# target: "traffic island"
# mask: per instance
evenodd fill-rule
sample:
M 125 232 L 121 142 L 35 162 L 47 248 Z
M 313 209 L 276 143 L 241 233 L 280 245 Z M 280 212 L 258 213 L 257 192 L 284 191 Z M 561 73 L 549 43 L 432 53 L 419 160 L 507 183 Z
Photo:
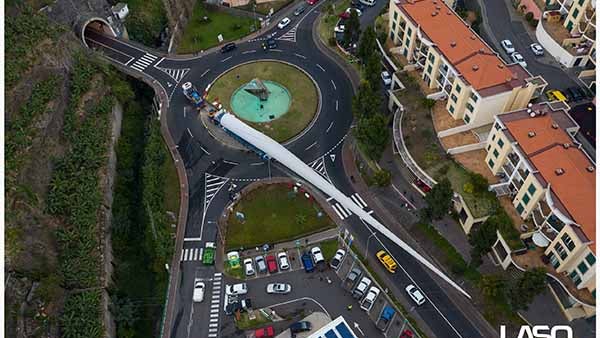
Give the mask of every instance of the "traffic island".
M 318 87 L 315 81 L 299 68 L 290 64 L 276 61 L 255 61 L 236 66 L 220 76 L 212 83 L 208 93 L 208 102 L 218 101 L 223 107 L 254 128 L 280 143 L 291 140 L 309 127 L 318 114 L 320 97 Z M 266 87 L 269 96 L 264 99 L 251 94 L 248 87 L 258 83 Z

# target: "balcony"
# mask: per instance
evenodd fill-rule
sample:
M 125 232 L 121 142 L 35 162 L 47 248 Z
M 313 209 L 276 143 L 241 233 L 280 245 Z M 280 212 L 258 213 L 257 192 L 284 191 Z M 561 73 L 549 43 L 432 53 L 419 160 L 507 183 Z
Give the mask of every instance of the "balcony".
M 513 174 L 515 166 L 510 162 L 512 161 L 504 161 L 506 162 L 502 166 L 507 176 L 507 179 L 509 179 L 512 174 Z
M 514 169 L 519 163 L 519 157 L 516 153 L 512 152 L 508 154 L 508 158 L 511 163 Z
M 577 289 L 577 287 L 571 279 L 566 274 L 557 272 L 544 254 L 545 248 L 535 247 L 531 247 L 525 252 L 518 255 L 513 254 L 511 257 L 516 265 L 522 269 L 528 270 L 536 268 L 541 268 L 545 270 L 548 275 L 555 279 L 574 297 L 584 303 L 595 306 L 596 302 L 592 294 L 587 288 Z

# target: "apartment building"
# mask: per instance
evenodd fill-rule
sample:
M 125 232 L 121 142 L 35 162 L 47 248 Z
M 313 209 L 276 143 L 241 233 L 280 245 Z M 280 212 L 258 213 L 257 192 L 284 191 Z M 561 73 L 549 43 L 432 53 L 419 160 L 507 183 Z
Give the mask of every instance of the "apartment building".
M 539 96 L 547 84 L 545 80 L 539 76 L 533 76 L 519 64 L 507 64 L 442 0 L 394 0 L 390 2 L 389 17 L 389 36 L 397 51 L 405 58 L 410 67 L 419 69 L 422 79 L 433 92 L 428 97 L 434 99 L 447 99 L 446 109 L 454 120 L 462 120 L 466 126 L 459 126 L 457 130 L 462 131 L 492 123 L 496 114 L 525 107 L 533 97 Z M 394 107 L 395 98 L 392 91 L 390 107 Z
M 536 28 L 536 36 L 541 45 L 555 58 L 566 67 L 582 67 L 579 77 L 590 89 L 595 90 L 596 45 L 595 4 L 595 0 L 547 0 L 542 19 Z
M 541 266 L 546 268 L 550 276 L 555 277 L 559 289 L 551 289 L 568 319 L 585 318 L 595 315 L 595 264 L 596 260 L 595 165 L 591 159 L 574 139 L 579 127 L 568 114 L 566 104 L 559 102 L 549 103 L 545 102 L 523 109 L 497 116 L 487 140 L 487 152 L 486 161 L 492 173 L 500 177 L 502 182 L 489 187 L 499 196 L 509 196 L 516 211 L 525 222 L 532 224 L 532 228 L 522 229 L 521 239 L 529 239 L 540 249 L 509 255 L 501 251 L 511 251 L 507 247 L 494 249 L 505 268 L 511 263 L 520 266 Z

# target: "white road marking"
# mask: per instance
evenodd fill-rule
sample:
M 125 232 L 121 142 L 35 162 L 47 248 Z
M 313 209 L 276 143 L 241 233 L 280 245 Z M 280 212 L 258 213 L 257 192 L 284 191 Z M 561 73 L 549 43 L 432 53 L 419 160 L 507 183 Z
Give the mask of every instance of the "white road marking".
M 201 149 L 205 154 L 210 155 L 210 154 L 204 147 L 200 146 Z
M 336 205 L 332 205 L 332 206 L 334 210 L 338 216 L 339 217 L 343 220 L 345 218 L 336 207 Z
M 306 57 L 300 54 L 296 53 L 293 54 L 300 58 L 305 59 L 306 59 Z
M 332 127 L 334 123 L 333 121 L 332 121 L 326 130 L 326 133 L 328 133 Z
M 338 103 L 339 103 L 337 99 L 336 101 L 335 108 L 337 112 L 338 110 Z M 335 85 L 334 86 L 335 88 Z
M 220 61 L 222 63 L 226 62 L 227 61 L 233 57 L 231 56 L 229 57 L 228 57 Z
M 207 69 L 206 71 L 202 73 L 200 77 L 202 77 L 206 75 L 210 70 L 211 69 Z
M 332 85 L 335 91 L 336 89 L 337 91 L 337 88 L 334 81 L 332 79 L 331 81 Z
M 316 64 L 316 66 L 324 72 L 325 72 L 325 70 L 320 64 Z
M 306 148 L 304 149 L 307 150 L 308 150 L 313 147 L 318 143 L 316 141 L 310 145 Z
M 333 198 L 334 197 L 329 197 L 325 200 L 328 202 L 332 200 Z
M 187 241 L 201 241 L 201 238 L 199 237 L 191 237 L 189 238 L 184 238 L 184 242 Z
M 271 49 L 271 51 L 276 52 L 283 52 L 283 50 L 275 49 Z
M 255 50 L 248 50 L 250 51 L 245 51 L 241 53 L 243 54 L 249 54 L 254 53 L 257 51 Z
M 250 165 L 254 166 L 263 165 L 266 163 L 264 162 L 255 162 L 250 164 Z
M 186 128 L 188 133 L 189 133 L 189 134 L 193 139 L 193 134 L 191 132 L 189 128 Z
M 235 165 L 239 165 L 239 163 L 237 162 L 227 160 L 223 160 L 224 163 Z

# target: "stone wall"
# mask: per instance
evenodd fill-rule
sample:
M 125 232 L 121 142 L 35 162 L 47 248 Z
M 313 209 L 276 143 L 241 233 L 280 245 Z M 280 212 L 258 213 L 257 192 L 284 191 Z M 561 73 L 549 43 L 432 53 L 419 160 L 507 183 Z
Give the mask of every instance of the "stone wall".
M 172 33 L 171 36 L 171 40 L 169 44 L 169 52 L 177 45 L 184 29 L 192 15 L 196 2 L 202 0 L 163 0 L 169 24 L 169 28 Z

